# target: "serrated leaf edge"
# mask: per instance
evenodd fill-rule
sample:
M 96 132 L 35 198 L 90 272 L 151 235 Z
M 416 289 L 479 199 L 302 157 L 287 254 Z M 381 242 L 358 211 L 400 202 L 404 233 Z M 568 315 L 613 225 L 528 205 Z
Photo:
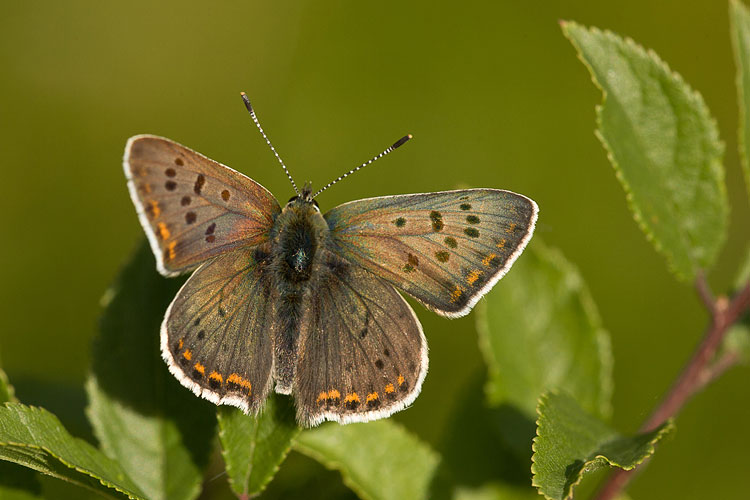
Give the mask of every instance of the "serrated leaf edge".
M 624 466 L 613 461 L 603 455 L 597 455 L 585 461 L 577 474 L 577 480 L 569 484 L 567 493 L 562 500 L 568 500 L 572 500 L 573 496 L 574 487 L 580 483 L 588 467 L 598 462 L 602 461 L 611 467 L 618 467 L 625 470 L 631 470 L 635 468 L 655 453 L 655 444 L 674 429 L 674 424 L 672 418 L 662 424 L 660 429 L 648 443 L 648 453 L 645 455 L 631 467 Z M 537 412 L 539 416 L 536 422 L 536 431 L 535 436 L 532 442 L 532 463 L 531 467 L 532 477 L 532 487 L 536 487 L 540 494 L 549 500 L 560 500 L 549 496 L 541 490 L 543 486 L 536 482 L 537 472 L 536 467 L 537 441 L 540 436 L 539 431 L 541 426 L 540 421 L 542 416 L 541 412 L 542 406 L 547 404 L 550 395 L 556 395 L 560 392 L 556 390 L 551 390 L 544 394 L 538 399 Z
M 577 57 L 587 69 L 594 85 L 602 94 L 602 101 L 595 106 L 597 128 L 594 133 L 605 149 L 607 158 L 615 171 L 615 175 L 625 191 L 627 204 L 637 224 L 648 240 L 661 255 L 667 260 L 668 268 L 680 281 L 687 281 L 693 279 L 700 268 L 691 256 L 690 259 L 695 271 L 692 276 L 685 276 L 675 265 L 673 257 L 656 237 L 638 207 L 633 201 L 632 191 L 629 184 L 624 177 L 621 167 L 614 157 L 611 148 L 601 133 L 602 119 L 602 110 L 609 95 L 596 78 L 592 66 L 583 58 L 581 48 L 569 33 L 569 26 L 601 35 L 641 52 L 653 59 L 654 63 L 675 79 L 682 86 L 690 100 L 694 102 L 711 125 L 710 132 L 719 148 L 718 170 L 719 174 L 719 189 L 724 200 L 722 207 L 725 219 L 729 214 L 723 160 L 725 148 L 724 142 L 720 139 L 717 122 L 710 112 L 701 94 L 687 83 L 680 74 L 670 68 L 668 64 L 662 60 L 654 50 L 645 48 L 629 37 L 619 35 L 609 30 L 602 30 L 596 27 L 587 27 L 572 21 L 561 21 L 561 26 L 564 35 L 575 48 Z M 726 229 L 721 237 L 722 241 L 717 243 L 717 250 L 707 259 L 711 264 L 715 260 L 723 243 L 727 238 Z M 679 235 L 684 238 L 682 230 Z
M 119 492 L 127 496 L 133 500 L 147 500 L 145 496 L 133 496 L 138 494 L 128 491 L 117 485 L 97 476 L 92 472 L 71 463 L 63 459 L 46 447 L 37 445 L 31 445 L 27 443 L 18 443 L 11 441 L 0 441 L 0 446 L 15 446 L 43 451 L 53 457 L 60 463 L 71 469 L 96 480 L 104 486 Z M 56 420 L 62 429 L 67 433 L 63 425 L 55 415 L 40 407 L 25 405 L 18 403 L 4 403 L 4 407 L 18 406 L 29 409 L 33 412 L 46 413 Z M 52 474 L 44 470 L 24 464 L 18 464 L 39 472 L 43 474 L 73 483 L 90 490 L 90 487 L 82 483 L 76 483 L 65 477 Z M 87 443 L 72 435 L 68 434 L 74 440 Z M 123 470 L 122 472 L 123 476 L 133 482 Z M 102 453 L 106 458 L 111 459 Z

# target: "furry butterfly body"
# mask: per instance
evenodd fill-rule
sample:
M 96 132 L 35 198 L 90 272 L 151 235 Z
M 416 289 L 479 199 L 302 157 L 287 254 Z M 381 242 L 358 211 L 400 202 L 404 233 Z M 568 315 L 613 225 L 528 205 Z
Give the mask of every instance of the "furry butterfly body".
M 271 390 L 294 396 L 299 424 L 310 427 L 328 419 L 344 423 L 382 418 L 411 404 L 418 394 L 427 371 L 427 345 L 418 319 L 397 289 L 410 295 L 435 312 L 452 318 L 466 314 L 509 268 L 531 238 L 538 211 L 535 202 L 521 195 L 496 189 L 476 189 L 374 198 L 347 203 L 322 214 L 307 187 L 282 208 L 267 190 L 249 178 L 168 139 L 149 135 L 131 137 L 126 146 L 124 165 L 130 193 L 162 274 L 172 276 L 195 270 L 167 310 L 161 331 L 161 350 L 171 372 L 191 391 L 217 404 L 229 404 L 257 414 Z

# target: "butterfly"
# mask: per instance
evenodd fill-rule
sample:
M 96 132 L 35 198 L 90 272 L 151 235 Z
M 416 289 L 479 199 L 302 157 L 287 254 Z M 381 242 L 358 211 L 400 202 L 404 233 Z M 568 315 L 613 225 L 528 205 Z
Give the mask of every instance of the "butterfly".
M 138 135 L 128 139 L 123 162 L 130 194 L 162 275 L 171 277 L 193 271 L 168 308 L 161 327 L 161 352 L 171 372 L 185 387 L 214 403 L 232 405 L 251 415 L 260 412 L 270 391 L 294 396 L 298 424 L 309 428 L 327 420 L 348 423 L 381 419 L 412 404 L 419 393 L 428 368 L 427 345 L 419 319 L 400 293 L 406 293 L 436 313 L 450 318 L 466 315 L 486 292 L 506 273 L 531 239 L 538 213 L 537 203 L 522 195 L 498 189 L 470 189 L 369 198 L 346 203 L 322 214 L 314 198 L 327 187 L 399 147 L 412 136 L 404 137 L 377 156 L 313 194 L 309 183 L 300 191 L 261 127 L 244 92 L 245 106 L 290 179 L 296 194 L 282 207 L 268 190 L 248 177 L 171 140 L 153 135 Z

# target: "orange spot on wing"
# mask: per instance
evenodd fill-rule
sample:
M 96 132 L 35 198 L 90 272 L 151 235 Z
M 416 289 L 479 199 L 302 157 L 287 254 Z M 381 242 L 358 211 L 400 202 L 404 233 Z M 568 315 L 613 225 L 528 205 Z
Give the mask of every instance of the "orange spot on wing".
M 340 393 L 338 390 L 334 389 L 328 392 L 328 398 L 333 399 L 341 398 L 340 397 Z
M 227 383 L 232 383 L 240 386 L 247 389 L 249 392 L 251 389 L 251 384 L 249 380 L 243 378 L 236 373 L 232 373 L 227 379 Z
M 200 373 L 201 375 L 205 375 L 205 366 L 198 362 L 194 365 L 194 369 Z
M 171 235 L 171 234 L 166 225 L 160 221 L 157 225 L 157 227 L 159 235 L 162 239 L 163 240 L 168 240 Z
M 174 259 L 176 255 L 175 248 L 177 243 L 176 241 L 172 241 L 168 246 L 168 257 L 171 261 L 172 260 Z
M 393 384 L 389 383 L 389 384 L 385 386 L 385 393 L 391 393 L 395 392 L 395 388 L 394 388 Z
M 473 285 L 479 278 L 482 273 L 481 271 L 475 270 L 474 270 L 467 276 L 467 280 L 468 284 Z
M 152 210 L 152 213 L 154 218 L 158 218 L 161 212 L 158 202 L 154 201 L 155 200 L 150 200 L 149 202 L 151 206 Z
M 490 262 L 497 256 L 495 253 L 490 253 L 482 260 L 482 264 L 487 267 L 491 266 L 490 265 Z
M 321 391 L 316 399 L 316 403 L 319 403 L 326 400 L 328 396 L 328 393 L 324 391 L 322 393 Z
M 510 223 L 509 227 L 505 229 L 506 234 L 510 234 L 515 231 L 515 229 L 517 225 L 516 223 Z
M 369 393 L 366 398 L 366 403 L 368 403 L 371 401 L 377 400 L 379 397 L 378 393 L 376 392 L 371 392 L 373 393 Z
M 182 349 L 184 344 L 184 339 L 182 338 L 180 338 L 178 342 L 178 349 Z
M 224 382 L 223 381 L 223 379 L 222 375 L 215 371 L 212 371 L 209 376 L 209 379 L 212 379 L 217 381 L 220 383 Z
M 186 360 L 190 361 L 192 358 L 192 353 L 190 349 L 188 349 L 183 352 L 183 356 Z
M 405 378 L 400 374 L 398 377 L 397 381 L 399 386 L 400 386 L 405 382 Z
M 152 188 L 151 188 L 150 184 L 144 183 L 140 185 L 140 187 L 144 193 L 149 194 L 152 192 Z
M 344 399 L 345 403 L 352 402 L 358 402 L 361 400 L 356 392 L 354 393 L 348 393 Z
M 461 296 L 463 292 L 461 288 L 457 286 L 456 287 L 454 291 L 453 291 L 451 295 L 450 302 L 453 303 L 457 302 L 458 300 Z
M 503 249 L 506 243 L 506 241 L 505 239 L 501 239 L 496 245 L 497 248 L 499 249 Z

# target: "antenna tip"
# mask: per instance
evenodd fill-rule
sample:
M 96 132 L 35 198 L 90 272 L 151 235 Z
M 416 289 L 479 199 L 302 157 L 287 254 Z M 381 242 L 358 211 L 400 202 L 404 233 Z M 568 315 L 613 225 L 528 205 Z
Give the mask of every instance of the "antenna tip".
M 407 134 L 407 135 L 403 137 L 394 143 L 390 148 L 395 149 L 399 147 L 405 143 L 413 137 L 411 134 Z
M 246 107 L 248 111 L 252 113 L 254 112 L 251 104 L 245 92 L 240 92 L 240 94 Z

